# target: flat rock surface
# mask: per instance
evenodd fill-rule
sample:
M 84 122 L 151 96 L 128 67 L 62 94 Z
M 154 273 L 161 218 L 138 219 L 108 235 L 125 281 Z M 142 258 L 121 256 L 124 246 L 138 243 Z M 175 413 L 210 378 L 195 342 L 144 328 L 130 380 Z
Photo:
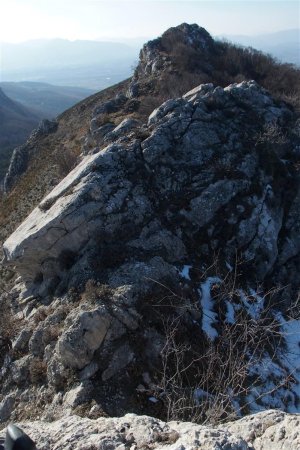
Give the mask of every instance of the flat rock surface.
M 164 422 L 151 417 L 128 414 L 120 418 L 101 418 L 93 420 L 76 416 L 70 416 L 51 423 L 41 422 L 40 421 L 20 424 L 24 431 L 37 443 L 39 450 L 76 450 L 83 449 L 87 450 L 102 449 L 139 449 L 143 448 L 177 450 L 189 449 L 214 450 L 295 450 L 300 449 L 300 420 L 299 415 L 290 415 L 280 411 L 270 410 L 255 415 L 244 417 L 243 419 L 214 428 L 186 422 Z

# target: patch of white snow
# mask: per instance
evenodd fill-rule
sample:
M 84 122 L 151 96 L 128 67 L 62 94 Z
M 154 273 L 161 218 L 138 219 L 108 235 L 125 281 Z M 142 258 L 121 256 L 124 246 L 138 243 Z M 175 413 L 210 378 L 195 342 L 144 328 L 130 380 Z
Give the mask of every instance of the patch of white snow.
M 226 301 L 226 306 L 227 310 L 225 322 L 229 324 L 234 324 L 235 322 L 235 310 L 233 304 L 227 300 Z
M 193 267 L 190 265 L 184 265 L 182 270 L 179 272 L 181 276 L 182 277 L 188 280 L 192 280 L 191 279 L 189 275 L 189 270 Z
M 250 289 L 251 298 L 245 294 L 243 290 L 239 290 L 240 297 L 242 302 L 246 308 L 247 312 L 253 319 L 258 320 L 264 308 L 264 297 L 261 296 L 251 289 L 251 291 Z
M 200 299 L 202 310 L 203 317 L 202 318 L 202 329 L 206 334 L 210 340 L 214 340 L 218 336 L 218 332 L 213 326 L 213 324 L 217 323 L 218 314 L 213 311 L 213 301 L 211 297 L 211 286 L 214 284 L 219 284 L 223 281 L 217 277 L 209 277 L 206 281 L 202 283 L 198 291 L 200 295 Z

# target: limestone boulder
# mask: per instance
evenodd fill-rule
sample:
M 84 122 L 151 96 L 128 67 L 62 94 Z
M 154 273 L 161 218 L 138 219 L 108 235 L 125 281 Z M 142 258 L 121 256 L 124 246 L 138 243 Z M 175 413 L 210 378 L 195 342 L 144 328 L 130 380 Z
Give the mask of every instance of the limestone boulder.
M 49 423 L 41 421 L 23 423 L 19 424 L 24 430 L 36 443 L 40 450 L 49 450 L 53 447 L 57 450 L 77 450 L 82 449 L 91 450 L 95 448 L 108 449 L 114 448 L 123 449 L 129 447 L 141 448 L 146 446 L 159 450 L 216 450 L 220 449 L 233 450 L 285 450 L 298 449 L 300 445 L 298 429 L 299 425 L 299 416 L 271 410 L 248 416 L 235 422 L 216 427 L 205 426 L 187 422 L 164 422 L 151 417 L 128 414 L 123 417 L 115 418 L 105 418 L 101 417 L 93 420 L 71 415 Z M 4 435 L 4 429 L 0 435 Z M 96 410 L 96 405 L 92 408 Z
M 84 311 L 75 316 L 72 324 L 61 336 L 57 343 L 56 352 L 65 367 L 81 369 L 91 362 L 94 353 L 101 345 L 105 337 L 111 322 L 111 318 L 106 310 L 100 308 L 89 311 Z

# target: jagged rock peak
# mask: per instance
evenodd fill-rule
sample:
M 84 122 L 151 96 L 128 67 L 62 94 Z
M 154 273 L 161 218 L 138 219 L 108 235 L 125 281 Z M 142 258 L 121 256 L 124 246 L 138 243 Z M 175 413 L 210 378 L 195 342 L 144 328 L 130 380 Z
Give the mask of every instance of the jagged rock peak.
M 178 26 L 170 28 L 163 33 L 161 37 L 155 39 L 148 42 L 144 44 L 143 49 L 151 48 L 152 49 L 156 48 L 160 51 L 163 51 L 167 53 L 170 51 L 172 45 L 180 44 L 184 44 L 196 48 L 207 48 L 213 44 L 213 39 L 210 35 L 205 29 L 196 24 L 190 24 L 184 23 Z
M 167 38 L 171 38 L 178 43 L 183 43 L 191 46 L 197 48 L 207 48 L 213 43 L 213 39 L 207 31 L 206 29 L 196 24 L 191 24 L 183 23 L 176 27 L 172 27 L 164 32 L 161 38 L 162 41 Z
M 200 27 L 196 24 L 190 24 L 184 23 L 176 27 L 173 27 L 164 32 L 161 37 L 150 41 L 145 44 L 141 50 L 139 63 L 134 76 L 156 74 L 163 70 L 171 65 L 171 60 L 170 56 L 175 47 L 182 45 L 189 47 L 196 50 L 200 50 L 209 51 L 212 47 L 214 42 L 212 37 L 210 35 L 204 28 Z

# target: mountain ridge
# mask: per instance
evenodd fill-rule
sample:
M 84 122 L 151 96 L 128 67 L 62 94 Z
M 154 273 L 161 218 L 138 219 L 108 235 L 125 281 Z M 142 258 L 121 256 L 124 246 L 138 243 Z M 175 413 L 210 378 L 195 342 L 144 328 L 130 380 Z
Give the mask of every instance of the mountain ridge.
M 290 29 L 266 34 L 254 35 L 225 35 L 218 37 L 228 39 L 234 43 L 246 46 L 250 46 L 270 54 L 276 58 L 283 62 L 295 64 L 300 67 L 300 60 L 299 56 L 300 52 L 300 29 Z
M 22 149 L 26 167 L 14 172 L 14 158 L 6 180 L 8 188 L 1 205 L 1 227 L 4 255 L 1 271 L 3 283 L 1 329 L 12 342 L 12 353 L 6 357 L 9 346 L 3 340 L 3 379 L 0 408 L 1 421 L 77 414 L 118 415 L 133 412 L 171 420 L 216 424 L 271 407 L 297 413 L 300 378 L 299 353 L 299 313 L 298 302 L 300 255 L 299 180 L 299 98 L 296 94 L 299 71 L 289 65 L 282 65 L 259 52 L 214 41 L 206 30 L 197 25 L 182 24 L 143 46 L 138 65 L 132 78 L 84 100 L 57 118 L 57 122 L 46 124 Z M 33 409 L 25 411 L 29 400 Z
M 37 125 L 40 119 L 37 114 L 20 103 L 14 101 L 6 95 L 0 86 L 0 164 L 0 179 L 3 179 L 8 166 L 8 162 L 11 156 L 13 148 L 14 148 L 27 140 L 31 132 Z
M 158 72 L 151 82 L 142 76 L 140 85 L 140 93 L 137 92 L 139 82 L 137 69 L 135 75 L 127 81 L 103 91 L 104 99 L 107 98 L 106 92 L 123 92 L 131 97 L 129 102 L 132 106 L 132 116 L 138 118 L 140 114 L 143 120 L 163 101 L 168 98 L 180 95 L 192 88 L 197 84 L 213 81 L 217 84 L 226 85 L 241 79 L 253 78 L 273 92 L 280 96 L 285 95 L 295 99 L 297 104 L 297 87 L 299 83 L 299 71 L 292 69 L 287 65 L 275 63 L 272 59 L 253 50 L 253 53 L 233 45 L 221 43 L 217 45 L 218 52 L 211 64 L 213 71 L 206 67 L 203 74 L 201 67 L 201 61 L 202 55 L 198 56 L 200 63 L 200 69 L 196 68 L 191 70 L 189 60 L 197 59 L 197 54 L 191 54 L 189 48 L 179 48 L 177 55 L 171 56 L 173 63 L 180 66 L 174 70 Z M 58 118 L 66 124 L 61 126 L 67 136 L 72 128 L 76 139 L 71 143 L 65 143 L 66 139 L 61 136 L 62 144 L 56 143 L 76 157 L 82 152 L 82 144 L 80 140 L 88 129 L 88 118 L 84 122 L 86 127 L 83 132 L 82 122 L 77 129 L 82 130 L 82 135 L 74 128 L 77 114 L 93 117 L 93 107 L 88 111 L 89 106 L 101 101 L 102 96 L 101 92 L 81 103 Z M 48 188 L 36 189 L 33 182 L 33 174 L 27 174 L 29 178 L 26 182 L 26 188 L 15 194 L 15 200 L 3 198 L 4 217 L 10 214 L 12 204 L 16 206 L 17 198 L 22 198 L 25 206 L 28 202 L 28 198 L 34 198 L 35 194 L 24 197 L 23 193 L 32 186 L 33 192 L 39 191 L 37 201 L 41 200 L 41 195 L 46 194 Z M 129 112 L 123 111 L 112 116 L 112 121 L 118 124 Z M 261 66 L 261 73 L 252 70 L 247 74 L 247 68 L 255 65 Z M 214 68 L 213 63 L 219 65 L 222 58 L 222 68 Z M 60 176 L 56 168 L 54 178 L 59 179 Z M 18 208 L 13 213 L 14 217 L 18 216 Z M 140 112 L 135 113 L 133 108 L 139 108 Z M 39 186 L 43 187 L 44 181 L 40 180 Z M 172 54 L 172 43 L 168 53 Z M 5 231 L 7 225 L 2 223 Z M 37 141 L 33 147 L 39 146 Z M 66 164 L 62 172 L 65 173 Z M 46 159 L 52 156 L 47 154 Z M 142 64 L 140 59 L 138 67 Z M 185 51 L 185 56 L 180 55 Z M 274 75 L 270 77 L 272 71 Z M 44 180 L 48 180 L 47 175 Z
M 39 117 L 45 119 L 52 119 L 83 99 L 95 93 L 95 91 L 91 89 L 86 89 L 74 86 L 75 87 L 65 86 L 55 86 L 48 83 L 28 82 L 0 82 L 0 88 L 13 100 L 17 101 L 25 106 L 36 112 Z

